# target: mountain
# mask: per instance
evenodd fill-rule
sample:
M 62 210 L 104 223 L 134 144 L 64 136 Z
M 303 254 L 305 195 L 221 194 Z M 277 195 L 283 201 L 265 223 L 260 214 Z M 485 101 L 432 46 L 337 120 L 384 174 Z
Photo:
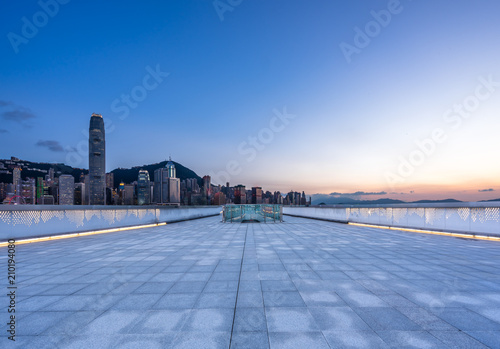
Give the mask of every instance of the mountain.
M 159 163 L 148 165 L 132 167 L 131 169 L 119 168 L 111 171 L 114 175 L 114 187 L 117 188 L 121 182 L 127 183 L 131 183 L 137 180 L 139 170 L 143 169 L 148 171 L 150 176 L 150 180 L 153 181 L 154 179 L 154 171 L 159 168 L 164 167 L 168 161 L 164 161 Z M 176 170 L 176 175 L 181 181 L 190 178 L 196 178 L 200 186 L 202 183 L 202 179 L 195 172 L 179 163 L 172 161 L 174 163 Z
M 362 205 L 381 204 L 385 205 L 392 204 L 415 203 L 445 203 L 462 202 L 454 199 L 434 200 L 422 200 L 411 202 L 387 198 L 383 198 L 375 200 L 358 200 L 346 197 L 335 197 L 325 194 L 314 194 L 312 201 L 312 205 L 322 205 L 320 204 L 329 205 Z
M 486 200 L 482 200 L 479 202 L 493 202 L 500 201 L 500 197 L 499 199 Z
M 8 160 L 0 159 L 0 163 L 4 165 L 5 169 L 7 169 L 11 172 L 14 167 L 19 167 L 22 169 L 21 174 L 22 179 L 30 178 L 45 177 L 51 167 L 52 169 L 53 167 L 56 177 L 63 174 L 69 174 L 75 176 L 75 182 L 78 182 L 81 173 L 88 174 L 88 169 L 75 168 L 61 163 L 40 163 L 23 160 Z M 12 183 L 13 179 L 12 174 L 0 173 L 0 183 Z M 1 169 L 0 167 L 0 172 L 5 172 Z
M 12 174 L 2 173 L 9 169 L 10 173 L 14 167 L 18 167 L 22 168 L 21 175 L 22 179 L 30 178 L 45 177 L 51 167 L 54 169 L 55 177 L 64 174 L 70 174 L 75 178 L 75 182 L 79 182 L 81 173 L 88 174 L 88 169 L 76 168 L 60 163 L 40 163 L 23 160 L 11 159 L 12 160 L 0 159 L 0 183 L 12 183 L 13 179 Z M 150 175 L 150 179 L 154 180 L 154 171 L 158 168 L 165 167 L 167 160 L 159 163 L 133 167 L 129 169 L 123 168 L 114 169 L 110 172 L 114 174 L 114 186 L 116 189 L 121 181 L 127 184 L 137 180 L 139 170 L 144 169 L 148 171 Z M 173 162 L 175 164 L 177 177 L 181 180 L 188 178 L 196 178 L 200 186 L 203 180 L 195 172 L 179 163 Z M 3 169 L 1 164 L 3 164 Z

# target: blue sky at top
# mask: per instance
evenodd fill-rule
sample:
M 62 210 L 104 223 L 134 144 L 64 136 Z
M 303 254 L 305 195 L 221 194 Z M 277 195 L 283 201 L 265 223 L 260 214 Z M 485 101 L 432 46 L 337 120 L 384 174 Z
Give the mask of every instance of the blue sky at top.
M 0 158 L 14 156 L 33 161 L 71 162 L 82 167 L 88 167 L 88 160 L 77 153 L 86 140 L 84 134 L 92 112 L 101 113 L 113 126 L 107 136 L 107 170 L 161 161 L 170 156 L 202 175 L 220 172 L 231 160 L 240 163 L 240 173 L 229 177 L 231 184 L 260 185 L 272 190 L 304 189 L 309 193 L 372 191 L 398 192 L 397 198 L 450 197 L 478 199 L 498 196 L 498 192 L 478 192 L 490 188 L 499 190 L 500 163 L 493 152 L 500 146 L 499 127 L 500 91 L 491 92 L 458 127 L 442 118 L 445 112 L 474 93 L 482 77 L 500 81 L 499 2 L 491 0 L 467 1 L 400 1 L 398 13 L 348 62 L 339 47 L 341 43 L 354 44 L 355 26 L 364 31 L 367 23 L 374 20 L 371 11 L 386 11 L 391 1 L 321 1 L 243 0 L 220 18 L 211 1 L 72 1 L 59 6 L 58 12 L 15 52 L 8 33 L 22 35 L 23 17 L 31 21 L 42 8 L 37 1 L 9 2 L 2 8 L 0 27 Z M 295 118 L 249 161 L 237 148 L 268 126 L 275 110 L 285 109 Z M 148 68 L 170 73 L 137 104 L 123 121 L 112 103 L 142 84 Z M 407 176 L 401 176 L 397 166 L 417 148 L 415 141 L 428 138 L 437 127 L 444 130 L 447 137 Z M 38 145 L 49 139 L 62 146 L 51 149 Z M 392 185 L 387 180 L 388 172 L 404 179 Z

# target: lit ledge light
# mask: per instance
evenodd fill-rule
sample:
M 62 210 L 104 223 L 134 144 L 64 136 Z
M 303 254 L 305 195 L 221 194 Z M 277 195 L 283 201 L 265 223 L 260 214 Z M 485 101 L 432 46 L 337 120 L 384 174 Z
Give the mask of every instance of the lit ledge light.
M 108 233 L 122 231 L 154 227 L 162 226 L 168 224 L 165 222 L 161 223 L 157 223 L 144 225 L 131 226 L 119 228 L 106 229 L 102 230 L 90 231 L 78 233 L 66 234 L 50 236 L 37 238 L 26 239 L 20 240 L 16 240 L 16 245 L 32 243 L 53 240 L 71 238 L 75 237 L 91 235 Z M 0 247 L 8 246 L 9 242 L 0 242 Z
M 426 230 L 406 228 L 390 227 L 391 226 L 376 225 L 357 223 L 350 222 L 347 224 L 351 225 L 363 227 L 377 228 L 379 229 L 396 230 L 408 232 L 422 233 L 426 234 L 441 235 L 445 236 L 458 237 L 472 239 L 486 240 L 495 241 L 500 241 L 500 237 L 487 236 L 483 235 L 467 234 L 455 233 Z

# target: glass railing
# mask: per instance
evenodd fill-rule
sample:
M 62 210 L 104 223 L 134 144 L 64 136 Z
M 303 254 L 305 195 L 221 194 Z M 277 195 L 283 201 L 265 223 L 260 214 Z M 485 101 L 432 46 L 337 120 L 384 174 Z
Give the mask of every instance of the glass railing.
M 223 209 L 223 222 L 245 223 L 254 222 L 269 223 L 282 222 L 282 205 L 262 204 L 249 204 L 247 205 L 225 205 Z

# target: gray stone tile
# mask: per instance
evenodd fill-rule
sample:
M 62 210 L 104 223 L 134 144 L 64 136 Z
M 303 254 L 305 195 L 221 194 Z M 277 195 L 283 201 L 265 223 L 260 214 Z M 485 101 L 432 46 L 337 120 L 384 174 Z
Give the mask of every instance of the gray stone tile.
M 234 309 L 235 304 L 236 300 L 236 293 L 232 292 L 218 293 L 214 293 L 209 292 L 205 293 L 202 293 L 198 299 L 196 304 L 195 304 L 194 308 L 229 308 Z
M 189 309 L 193 308 L 196 302 L 200 295 L 199 293 L 178 293 L 176 294 L 167 294 L 163 296 L 157 303 L 153 305 L 152 309 Z
M 414 322 L 397 310 L 389 307 L 380 307 L 368 308 L 352 308 L 373 330 L 392 330 L 413 331 L 424 330 L 419 325 Z
M 399 311 L 411 320 L 420 326 L 420 327 L 425 330 L 450 331 L 456 330 L 456 328 L 451 325 L 447 322 L 438 317 L 434 314 L 423 308 L 419 308 L 411 307 L 409 308 L 403 307 L 396 309 Z
M 117 335 L 109 335 L 89 336 L 86 335 L 82 336 L 65 337 L 58 345 L 59 348 L 70 349 L 86 349 L 90 348 L 94 349 L 98 349 L 115 348 L 121 337 Z
M 377 349 L 390 348 L 376 333 L 370 330 L 363 331 L 349 330 L 345 330 L 341 331 L 323 331 L 323 335 L 324 335 L 331 348 L 352 348 Z
M 83 328 L 87 325 L 92 321 L 99 317 L 103 312 L 101 311 L 79 311 L 75 312 L 72 312 L 60 322 L 53 326 L 50 326 L 43 334 L 50 335 L 48 334 L 57 336 L 59 335 L 67 336 L 75 336 L 82 335 Z
M 120 336 L 117 341 L 115 348 L 126 349 L 134 349 L 138 348 L 145 349 L 160 349 L 168 347 L 168 344 L 174 342 L 177 333 L 164 333 L 162 334 L 151 334 L 143 335 L 145 334 L 137 335 L 129 334 Z
M 368 331 L 372 329 L 360 318 L 358 314 L 349 307 L 308 307 L 310 312 L 321 330 L 326 331 L 338 330 L 357 331 L 355 330 Z
M 269 333 L 270 349 L 301 349 L 305 348 L 326 349 L 330 348 L 325 338 L 321 332 L 278 332 L 280 333 L 272 332 Z
M 45 308 L 50 308 L 50 306 L 54 304 L 58 301 L 64 297 L 62 296 L 33 296 L 22 301 L 18 301 L 16 307 L 16 311 L 36 311 Z
M 124 334 L 128 332 L 135 324 L 142 315 L 143 311 L 127 311 L 111 310 L 104 313 L 84 327 L 83 333 L 90 336 L 98 336 L 102 334 L 106 334 L 110 335 L 123 333 Z
M 261 308 L 238 308 L 236 312 L 234 324 L 234 331 L 243 332 L 254 332 L 267 331 L 267 322 L 265 313 L 264 308 L 260 307 Z
M 297 291 L 297 287 L 296 289 L 294 282 L 289 281 L 265 280 L 262 280 L 261 283 L 262 291 Z
M 386 303 L 376 295 L 372 293 L 367 291 L 343 290 L 338 290 L 337 293 L 349 306 L 356 307 L 386 307 L 389 305 Z
M 429 333 L 424 331 L 377 331 L 377 333 L 390 347 L 397 348 L 416 348 L 420 349 L 435 348 L 443 348 L 445 344 L 433 336 Z
M 19 336 L 32 336 L 41 334 L 49 328 L 56 325 L 71 314 L 71 312 L 47 312 L 38 311 L 19 319 L 16 326 L 16 334 Z
M 467 334 L 483 344 L 491 348 L 498 348 L 499 346 L 500 331 L 465 331 Z
M 3 343 L 3 348 L 27 348 L 46 349 L 61 348 L 60 344 L 66 337 L 57 336 L 51 335 L 37 335 L 35 336 L 16 336 L 15 342 L 9 343 Z M 4 342 L 8 339 L 4 337 L 2 339 Z
M 143 284 L 139 287 L 132 291 L 132 293 L 137 294 L 163 294 L 167 293 L 170 288 L 174 285 L 174 282 L 148 282 Z
M 260 292 L 261 290 L 261 284 L 259 280 L 240 280 L 239 289 L 240 292 L 252 291 L 256 291 Z
M 206 285 L 203 291 L 206 292 L 213 292 L 217 293 L 222 292 L 236 292 L 238 287 L 238 283 L 237 279 L 232 281 L 209 281 Z
M 267 331 L 261 332 L 233 332 L 232 337 L 231 344 L 231 348 L 238 349 L 269 349 L 269 343 Z
M 322 290 L 315 291 L 301 291 L 300 294 L 305 303 L 309 306 L 314 307 L 324 306 L 328 307 L 337 306 L 346 306 L 346 304 L 336 293 L 332 291 Z
M 240 291 L 238 294 L 238 301 L 237 306 L 240 307 L 263 307 L 264 305 L 263 301 L 262 292 L 258 291 L 251 291 L 247 292 L 245 291 L 241 291 L 241 284 L 240 286 Z
M 230 332 L 201 332 L 180 332 L 175 339 L 171 342 L 166 342 L 165 348 L 185 349 L 200 348 L 221 349 L 225 349 L 229 348 Z
M 130 330 L 130 333 L 145 334 L 158 334 L 177 331 L 181 330 L 186 322 L 190 314 L 190 309 L 170 309 L 168 310 L 155 310 L 146 312 L 145 316 L 138 323 L 134 328 Z
M 162 296 L 163 295 L 157 294 L 132 294 L 126 296 L 113 305 L 112 310 L 146 310 L 151 309 L 153 305 L 157 303 Z
M 182 329 L 180 330 L 187 332 L 197 331 L 206 332 L 230 332 L 232 327 L 234 311 L 233 309 L 192 309 Z
M 180 281 L 208 281 L 211 277 L 212 273 L 192 272 L 186 272 L 180 279 Z
M 439 310 L 433 309 L 432 311 L 440 318 L 447 322 L 458 329 L 464 331 L 500 331 L 500 323 L 493 321 L 470 310 L 462 308 L 445 308 L 447 309 Z
M 482 344 L 478 341 L 464 332 L 458 331 L 430 331 L 431 334 L 445 344 L 447 347 L 460 349 L 461 348 L 463 349 L 470 348 L 484 349 L 488 348 L 487 346 Z
M 201 293 L 205 287 L 206 283 L 207 282 L 201 281 L 178 281 L 169 289 L 168 293 Z
M 303 300 L 299 292 L 297 291 L 286 291 L 284 292 L 263 292 L 264 302 L 265 307 L 305 307 L 306 305 Z
M 238 280 L 240 275 L 239 272 L 215 272 L 211 275 L 210 280 L 215 281 L 235 280 Z
M 273 332 L 308 332 L 319 331 L 319 328 L 314 319 L 309 312 L 307 308 L 266 308 L 266 315 L 268 326 L 268 331 Z

